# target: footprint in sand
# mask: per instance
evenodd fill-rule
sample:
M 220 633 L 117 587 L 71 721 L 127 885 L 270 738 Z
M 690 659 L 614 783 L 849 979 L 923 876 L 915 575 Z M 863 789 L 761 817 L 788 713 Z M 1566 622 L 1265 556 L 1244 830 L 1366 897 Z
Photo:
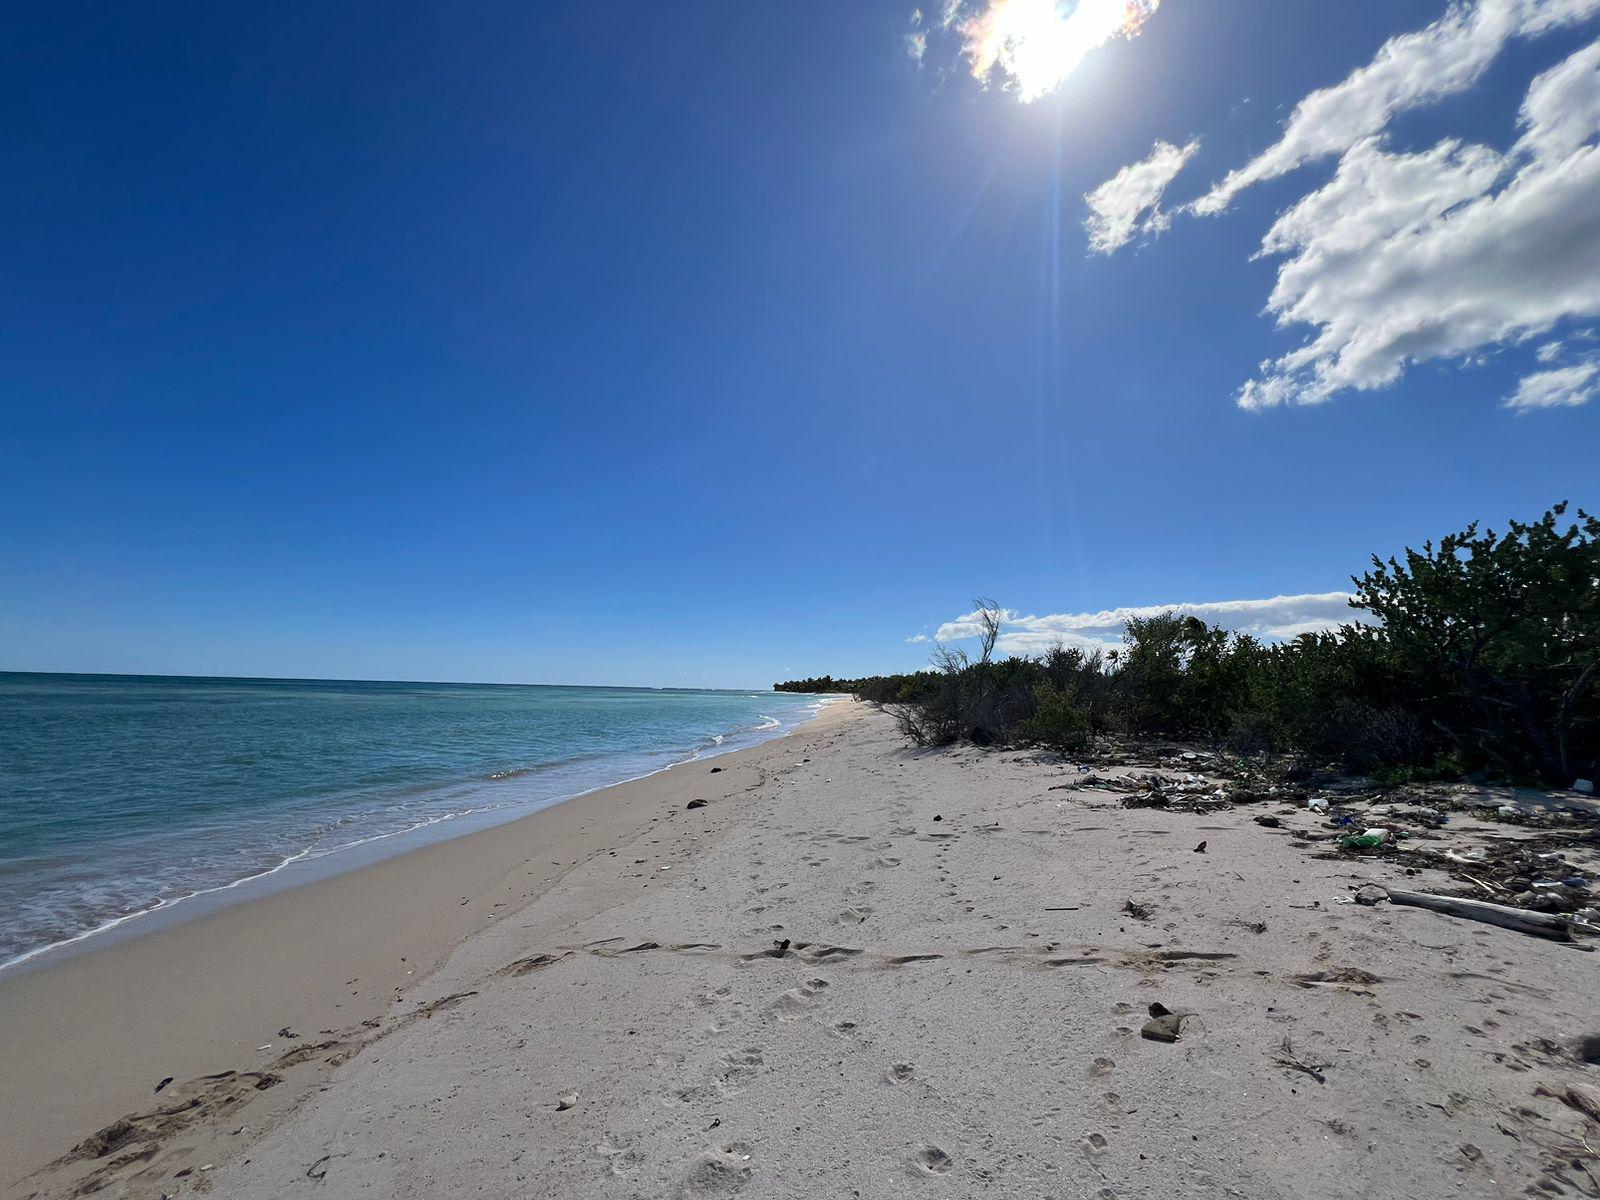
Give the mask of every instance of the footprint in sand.
M 1094 1059 L 1088 1071 L 1089 1078 L 1095 1078 L 1103 1077 L 1111 1073 L 1115 1066 L 1114 1060 L 1104 1056 Z
M 914 1176 L 941 1175 L 947 1174 L 953 1167 L 954 1162 L 950 1155 L 936 1145 L 929 1144 L 923 1146 L 912 1154 L 908 1163 L 909 1172 Z
M 617 1178 L 625 1178 L 629 1172 L 644 1162 L 644 1155 L 632 1146 L 636 1136 L 632 1134 L 611 1135 L 595 1147 L 596 1155 L 606 1161 L 608 1173 Z
M 742 1050 L 730 1052 L 719 1057 L 715 1070 L 718 1090 L 725 1096 L 739 1095 L 745 1084 L 757 1076 L 764 1065 L 764 1056 L 761 1047 L 749 1047 Z
M 817 1004 L 817 999 L 829 986 L 826 980 L 816 979 L 784 992 L 769 1006 L 769 1011 L 780 1020 L 793 1020 L 805 1015 Z
M 730 1196 L 741 1190 L 753 1174 L 753 1156 L 750 1147 L 742 1143 L 732 1143 L 702 1152 L 693 1162 L 686 1175 L 680 1194 L 686 1200 L 704 1197 Z

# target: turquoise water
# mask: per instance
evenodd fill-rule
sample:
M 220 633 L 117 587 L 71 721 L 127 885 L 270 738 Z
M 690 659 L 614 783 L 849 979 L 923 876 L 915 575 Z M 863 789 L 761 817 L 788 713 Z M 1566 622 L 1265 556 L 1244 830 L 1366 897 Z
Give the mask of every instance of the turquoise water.
M 768 692 L 56 675 L 0 673 L 0 964 L 7 964 L 124 918 L 301 863 L 422 829 L 441 836 L 500 817 L 509 819 L 574 794 L 780 735 L 816 714 L 816 698 Z

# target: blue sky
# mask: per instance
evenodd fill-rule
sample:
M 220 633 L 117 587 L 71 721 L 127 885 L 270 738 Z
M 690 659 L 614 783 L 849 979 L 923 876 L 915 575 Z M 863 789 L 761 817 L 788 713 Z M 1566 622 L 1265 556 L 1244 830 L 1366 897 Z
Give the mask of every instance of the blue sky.
M 1138 36 L 1110 36 L 1029 103 L 1051 32 L 1004 8 L 1042 0 L 970 0 L 946 25 L 943 7 L 844 0 L 834 4 L 38 5 L 7 14 L 0 85 L 0 228 L 0 668 L 738 686 L 800 674 L 911 669 L 979 593 L 1016 610 L 1012 649 L 1047 635 L 1102 637 L 1105 608 L 1313 597 L 1243 610 L 1242 627 L 1287 628 L 1317 617 L 1367 559 L 1472 521 L 1534 516 L 1558 498 L 1595 505 L 1600 422 L 1590 330 L 1600 312 L 1600 190 L 1594 187 L 1596 0 L 1203 4 L 1141 0 Z M 1123 244 L 1091 247 L 1089 195 Z M 1311 92 L 1344 85 L 1335 101 L 1290 119 Z M 1219 205 L 1213 186 L 1241 169 L 1256 173 Z M 999 55 L 983 81 L 970 70 L 987 45 Z

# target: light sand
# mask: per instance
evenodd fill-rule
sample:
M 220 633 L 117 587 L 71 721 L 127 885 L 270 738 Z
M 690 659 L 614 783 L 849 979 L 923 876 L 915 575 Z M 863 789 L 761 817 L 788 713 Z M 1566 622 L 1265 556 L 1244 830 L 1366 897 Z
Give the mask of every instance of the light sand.
M 1595 954 L 1421 910 L 1336 904 L 1364 880 L 1400 881 L 1393 865 L 1311 857 L 1286 827 L 1255 826 L 1256 806 L 1202 815 L 1122 808 L 1111 793 L 1050 790 L 1075 776 L 1043 755 L 907 749 L 884 717 L 843 705 L 814 726 L 777 743 L 573 802 L 509 827 L 462 839 L 0 984 L 1 1116 L 18 1169 L 36 1164 L 122 1112 L 143 1111 L 105 1156 L 61 1165 L 13 1186 L 16 1195 L 56 1195 L 103 1184 L 119 1195 L 387 1197 L 933 1196 L 1076 1197 L 1513 1196 L 1538 1183 L 1590 1195 L 1597 1126 L 1556 1096 L 1600 1073 L 1571 1055 L 1575 1038 L 1600 1031 Z M 1193 1012 L 1175 1045 L 1139 1037 L 1151 1002 Z M 270 1073 L 273 1087 L 250 1075 L 194 1081 L 222 1067 Z M 1148 921 L 1122 912 L 1128 898 L 1149 906 Z M 180 1080 L 157 1097 L 148 1088 L 168 1073 Z

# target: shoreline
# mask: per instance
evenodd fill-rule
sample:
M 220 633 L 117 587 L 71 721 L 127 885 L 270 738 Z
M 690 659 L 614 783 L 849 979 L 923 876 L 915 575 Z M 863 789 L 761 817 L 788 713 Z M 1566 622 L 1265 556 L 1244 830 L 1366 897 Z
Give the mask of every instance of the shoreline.
M 42 1200 L 103 1191 L 133 1200 L 192 1197 L 429 1200 L 443 1194 L 522 1200 L 533 1190 L 583 1200 L 956 1196 L 1194 1198 L 1405 1195 L 1415 1200 L 1585 1193 L 1600 1091 L 1589 1044 L 1600 1040 L 1592 949 L 1417 908 L 1355 903 L 1364 887 L 1448 889 L 1453 852 L 1511 845 L 1594 873 L 1587 827 L 1485 820 L 1471 804 L 1419 824 L 1415 795 L 1351 793 L 1327 813 L 1286 796 L 1214 801 L 1227 765 L 1165 747 L 1116 753 L 1090 772 L 1036 749 L 913 748 L 868 704 L 838 704 L 793 735 L 692 768 L 597 792 L 523 819 L 0 983 L 0 1037 L 5 1043 L 6 1196 Z M 1346 820 L 1411 829 L 1403 854 L 1353 854 L 1337 849 Z M 1139 794 L 1156 772 L 1176 776 L 1171 804 L 1151 807 Z
M 105 920 L 99 925 L 26 951 L 0 963 L 0 984 L 35 970 L 208 915 L 213 912 L 354 871 L 437 844 L 523 820 L 549 808 L 611 788 L 644 780 L 675 769 L 761 747 L 807 728 L 840 697 L 821 697 L 813 715 L 785 732 L 778 718 L 767 718 L 774 723 L 749 732 L 758 735 L 780 730 L 752 744 L 723 750 L 724 735 L 714 735 L 709 747 L 645 772 L 557 796 L 448 814 L 386 833 L 377 834 L 317 855 L 303 850 L 266 869 L 220 885 L 201 888 Z M 504 775 L 477 782 L 498 783 Z
M 10 1184 L 123 1114 L 150 1106 L 155 1082 L 232 1070 L 299 1041 L 274 1035 L 282 1029 L 316 1032 L 377 1019 L 434 971 L 458 945 L 535 897 L 600 848 L 635 838 L 697 797 L 721 799 L 757 781 L 767 762 L 834 725 L 852 705 L 835 702 L 789 732 L 746 747 L 675 763 L 640 777 L 593 789 L 500 823 L 407 849 L 350 869 L 194 912 L 159 928 L 141 928 L 61 956 L 0 973 L 0 1045 L 7 1047 L 0 1089 L 0 1184 Z

